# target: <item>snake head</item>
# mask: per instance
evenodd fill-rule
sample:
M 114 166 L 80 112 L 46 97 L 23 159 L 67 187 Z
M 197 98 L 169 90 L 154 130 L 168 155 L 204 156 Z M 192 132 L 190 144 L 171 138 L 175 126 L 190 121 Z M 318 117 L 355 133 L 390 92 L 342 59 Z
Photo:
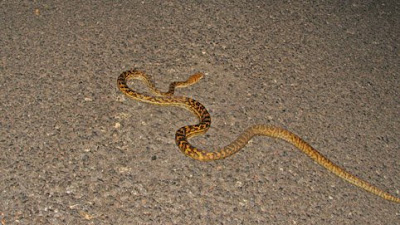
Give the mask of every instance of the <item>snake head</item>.
M 186 82 L 189 85 L 191 85 L 198 82 L 198 81 L 204 77 L 204 74 L 200 72 L 199 72 L 197 73 L 196 73 L 190 76 Z

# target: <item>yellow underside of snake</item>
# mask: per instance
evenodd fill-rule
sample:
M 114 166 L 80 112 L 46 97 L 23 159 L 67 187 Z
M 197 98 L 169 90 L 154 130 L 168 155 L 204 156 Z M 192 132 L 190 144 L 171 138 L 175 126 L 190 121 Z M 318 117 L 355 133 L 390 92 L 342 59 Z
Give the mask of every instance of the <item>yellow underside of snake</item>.
M 158 105 L 175 106 L 184 108 L 195 114 L 199 120 L 199 124 L 185 126 L 177 130 L 175 138 L 176 143 L 181 151 L 186 155 L 194 159 L 202 161 L 208 161 L 222 159 L 234 154 L 244 147 L 253 136 L 266 136 L 281 139 L 293 145 L 307 155 L 313 160 L 331 172 L 343 179 L 355 185 L 380 197 L 400 204 L 400 199 L 390 194 L 351 174 L 335 164 L 328 159 L 299 137 L 288 130 L 278 127 L 266 125 L 255 125 L 247 129 L 235 140 L 226 146 L 211 152 L 193 146 L 187 141 L 193 136 L 206 133 L 211 124 L 211 119 L 210 115 L 204 106 L 199 102 L 193 99 L 186 97 L 175 96 L 174 93 L 175 88 L 184 87 L 189 86 L 197 82 L 203 77 L 203 73 L 197 73 L 189 77 L 189 79 L 183 82 L 174 82 L 170 84 L 168 92 L 162 92 L 157 89 L 152 81 L 145 73 L 135 70 L 131 70 L 122 73 L 118 78 L 117 83 L 119 88 L 124 94 L 133 99 L 139 101 Z M 131 79 L 137 79 L 142 81 L 147 85 L 154 96 L 150 96 L 133 90 L 127 85 L 127 81 Z

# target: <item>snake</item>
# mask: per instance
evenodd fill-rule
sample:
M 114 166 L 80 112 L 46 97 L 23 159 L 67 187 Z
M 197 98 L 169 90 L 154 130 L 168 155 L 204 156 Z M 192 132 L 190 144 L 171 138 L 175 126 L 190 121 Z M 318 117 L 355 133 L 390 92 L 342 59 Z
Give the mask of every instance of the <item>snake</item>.
M 162 92 L 156 88 L 154 83 L 148 75 L 141 71 L 135 69 L 131 69 L 120 74 L 117 80 L 117 84 L 120 91 L 130 98 L 142 102 L 163 106 L 174 106 L 183 108 L 190 111 L 197 117 L 199 122 L 197 124 L 184 126 L 177 130 L 175 136 L 175 141 L 182 153 L 196 160 L 203 161 L 210 161 L 223 159 L 236 153 L 240 150 L 255 136 L 265 136 L 283 140 L 291 144 L 304 153 L 314 161 L 334 174 L 346 181 L 362 189 L 378 196 L 382 198 L 396 203 L 400 203 L 400 198 L 394 196 L 348 172 L 331 161 L 297 135 L 283 128 L 270 125 L 261 124 L 252 126 L 243 131 L 236 139 L 229 144 L 213 151 L 198 148 L 189 143 L 189 139 L 198 135 L 205 134 L 211 126 L 211 117 L 204 105 L 192 98 L 174 95 L 175 89 L 189 86 L 194 84 L 204 77 L 204 73 L 196 73 L 190 76 L 186 81 L 174 82 L 171 83 L 167 92 Z M 141 80 L 150 89 L 151 95 L 133 90 L 128 84 L 128 80 Z

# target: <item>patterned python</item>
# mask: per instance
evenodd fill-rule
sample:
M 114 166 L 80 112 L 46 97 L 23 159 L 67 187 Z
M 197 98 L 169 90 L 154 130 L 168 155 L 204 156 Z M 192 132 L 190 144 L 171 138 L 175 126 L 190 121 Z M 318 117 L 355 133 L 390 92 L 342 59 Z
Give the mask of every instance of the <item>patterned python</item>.
M 202 161 L 208 161 L 222 159 L 232 155 L 244 147 L 253 136 L 267 136 L 277 138 L 284 140 L 298 148 L 316 162 L 341 178 L 355 185 L 380 197 L 393 202 L 400 203 L 400 199 L 368 183 L 349 173 L 332 162 L 299 137 L 291 132 L 282 128 L 266 125 L 255 125 L 245 130 L 238 138 L 228 145 L 215 151 L 211 152 L 197 148 L 191 145 L 187 140 L 194 136 L 206 133 L 211 124 L 211 119 L 210 115 L 204 106 L 199 102 L 191 98 L 185 97 L 174 96 L 174 92 L 175 88 L 186 87 L 191 85 L 199 81 L 203 77 L 203 73 L 197 73 L 189 77 L 188 81 L 180 82 L 174 82 L 170 84 L 168 92 L 160 92 L 155 86 L 148 76 L 142 72 L 135 70 L 131 70 L 122 73 L 118 78 L 117 83 L 119 88 L 124 94 L 133 99 L 139 101 L 158 105 L 177 106 L 187 109 L 195 114 L 199 120 L 199 124 L 185 126 L 177 130 L 175 138 L 176 143 L 181 151 L 186 155 L 194 159 Z M 130 79 L 135 79 L 142 80 L 150 89 L 155 96 L 149 96 L 135 91 L 128 87 L 127 82 Z

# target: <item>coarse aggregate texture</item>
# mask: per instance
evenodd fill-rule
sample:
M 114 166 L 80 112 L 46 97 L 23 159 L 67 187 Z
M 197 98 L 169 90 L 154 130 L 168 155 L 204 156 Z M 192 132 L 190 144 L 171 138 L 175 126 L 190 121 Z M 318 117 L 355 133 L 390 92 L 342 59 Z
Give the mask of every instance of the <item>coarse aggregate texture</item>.
M 237 154 L 224 160 L 206 163 L 192 160 L 181 153 L 174 142 L 175 131 L 182 126 L 196 122 L 196 117 L 181 108 L 162 107 L 136 102 L 125 97 L 117 88 L 116 81 L 120 73 L 131 68 L 136 68 L 150 74 L 159 88 L 166 90 L 170 82 L 185 79 L 196 71 L 207 74 L 198 84 L 177 91 L 177 95 L 192 97 L 206 106 L 212 117 L 212 127 L 207 134 L 191 140 L 194 145 L 210 149 L 227 144 L 249 126 L 260 123 L 281 126 L 299 135 L 331 160 L 349 171 L 396 196 L 400 196 L 400 1 L 182 1 L 59 1 L 26 1 L 0 1 L 0 172 L 0 224 L 311 224 L 400 224 L 400 205 L 386 201 L 345 182 L 327 171 L 287 143 L 264 137 L 256 138 Z M 143 90 L 146 86 L 134 83 L 132 87 Z

